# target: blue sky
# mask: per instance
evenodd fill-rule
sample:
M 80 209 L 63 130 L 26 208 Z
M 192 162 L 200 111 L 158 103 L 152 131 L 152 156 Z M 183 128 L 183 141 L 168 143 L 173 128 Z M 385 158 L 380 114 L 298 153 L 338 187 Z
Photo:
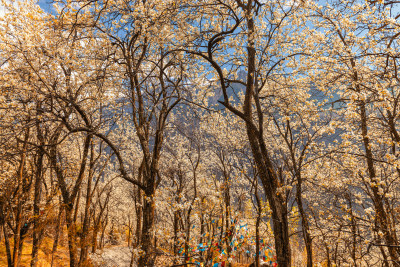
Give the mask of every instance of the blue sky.
M 40 7 L 44 10 L 48 12 L 51 11 L 52 7 L 51 0 L 38 0 L 38 3 Z

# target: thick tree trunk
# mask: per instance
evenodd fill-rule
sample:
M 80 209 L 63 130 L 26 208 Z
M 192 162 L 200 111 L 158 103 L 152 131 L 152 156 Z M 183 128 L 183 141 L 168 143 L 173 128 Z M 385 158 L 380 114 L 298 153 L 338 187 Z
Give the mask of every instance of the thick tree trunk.
M 99 230 L 98 227 L 96 227 L 93 229 L 92 242 L 92 248 L 91 252 L 94 253 L 96 252 L 97 246 L 97 238 Z
M 91 177 L 89 176 L 87 188 L 87 197 L 86 201 L 85 210 L 82 228 L 82 233 L 80 241 L 81 252 L 80 253 L 79 266 L 82 266 L 86 260 L 88 255 L 88 251 L 89 245 L 88 241 L 89 235 L 89 210 L 91 202 L 90 192 L 91 190 Z
M 66 218 L 68 237 L 68 242 L 70 261 L 70 267 L 74 267 L 78 265 L 77 258 L 77 253 L 78 255 L 76 240 L 76 234 L 75 223 L 73 219 L 73 209 L 72 205 L 68 205 L 65 209 L 66 213 Z
M 154 265 L 155 255 L 153 246 L 154 214 L 155 210 L 154 195 L 154 190 L 148 190 L 144 196 L 143 205 L 143 215 L 142 234 L 141 232 L 142 237 L 141 248 L 144 253 L 140 256 L 139 261 L 139 266 L 149 266 L 149 267 Z
M 289 239 L 289 231 L 287 213 L 287 205 L 284 193 L 278 193 L 279 185 L 279 181 L 271 161 L 263 137 L 263 116 L 259 102 L 258 95 L 258 88 L 255 88 L 256 66 L 256 53 L 253 35 L 255 32 L 254 20 L 252 15 L 253 7 L 249 2 L 246 11 L 248 34 L 247 54 L 248 68 L 246 90 L 243 106 L 243 115 L 245 120 L 248 139 L 249 140 L 252 152 L 260 178 L 261 179 L 268 202 L 272 211 L 272 216 L 273 230 L 275 242 L 275 248 L 277 255 L 277 262 L 279 267 L 286 267 L 291 266 L 291 253 Z M 252 109 L 254 102 L 256 105 L 257 111 L 258 127 L 253 118 L 254 115 Z
M 248 138 L 249 138 L 253 154 L 259 173 L 272 213 L 272 220 L 275 243 L 275 248 L 277 255 L 278 266 L 282 267 L 291 266 L 291 253 L 289 239 L 289 228 L 288 223 L 286 202 L 284 196 L 277 192 L 278 186 L 278 180 L 272 166 L 267 153 L 257 140 L 258 138 L 251 129 L 251 127 L 248 127 Z
M 361 136 L 362 134 L 364 148 L 366 153 L 367 169 L 369 176 L 370 180 L 375 184 L 370 186 L 373 193 L 373 202 L 375 207 L 377 220 L 379 228 L 382 232 L 386 242 L 391 260 L 398 266 L 400 266 L 399 254 L 399 250 L 396 246 L 398 245 L 397 240 L 396 233 L 391 227 L 390 218 L 387 214 L 384 205 L 383 197 L 379 193 L 379 183 L 380 181 L 376 178 L 376 174 L 374 165 L 373 154 L 370 146 L 368 134 L 367 117 L 365 103 L 361 100 L 360 104 Z
M 40 147 L 36 164 L 35 184 L 34 187 L 34 196 L 33 213 L 34 217 L 33 226 L 32 254 L 31 267 L 36 267 L 38 258 L 38 253 L 43 234 L 43 227 L 40 223 L 40 208 L 39 206 L 41 198 L 41 187 L 42 183 L 43 165 L 44 151 Z
M 41 123 L 38 119 L 36 122 L 36 136 L 39 141 L 40 145 L 37 153 L 35 177 L 34 192 L 33 214 L 34 216 L 33 222 L 32 247 L 32 252 L 31 267 L 36 267 L 38 258 L 38 253 L 42 238 L 43 234 L 43 225 L 41 228 L 40 217 L 40 207 L 39 207 L 41 199 L 42 183 L 43 171 L 43 162 L 45 153 L 44 148 L 44 139 L 41 127 Z M 38 101 L 36 111 L 39 117 L 42 113 L 41 102 Z
M 312 241 L 309 230 L 309 224 L 308 220 L 307 215 L 304 210 L 304 209 L 301 192 L 302 190 L 302 177 L 298 174 L 297 184 L 296 191 L 296 202 L 297 202 L 301 218 L 302 226 L 302 231 L 306 249 L 307 257 L 307 267 L 312 267 L 313 265 L 312 252 Z
M 29 129 L 27 129 L 25 133 L 20 162 L 19 164 L 18 175 L 17 191 L 16 195 L 18 199 L 17 200 L 17 209 L 15 218 L 16 222 L 16 225 L 14 233 L 14 241 L 13 256 L 12 263 L 13 267 L 18 267 L 20 262 L 20 252 L 19 250 L 22 236 L 20 236 L 21 232 L 22 222 L 22 208 L 23 202 L 22 204 L 23 190 L 23 183 L 25 171 L 25 164 L 26 154 L 29 136 Z
M 94 156 L 93 143 L 91 143 L 91 149 L 89 169 L 89 174 L 87 178 L 86 203 L 85 202 L 84 216 L 82 228 L 82 233 L 80 243 L 81 250 L 80 254 L 79 265 L 77 266 L 83 266 L 88 256 L 89 243 L 88 240 L 89 236 L 90 216 L 89 211 L 92 200 L 92 183 L 94 168 Z

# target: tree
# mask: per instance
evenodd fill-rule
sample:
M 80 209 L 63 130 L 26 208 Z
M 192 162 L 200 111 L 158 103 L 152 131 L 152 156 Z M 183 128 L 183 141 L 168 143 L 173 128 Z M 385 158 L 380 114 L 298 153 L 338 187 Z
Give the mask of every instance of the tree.
M 351 9 L 335 0 L 326 5 L 313 4 L 309 7 L 314 25 L 313 36 L 319 36 L 319 44 L 323 44 L 323 50 L 316 49 L 315 55 L 312 59 L 319 87 L 337 96 L 336 103 L 342 103 L 344 109 L 338 113 L 343 121 L 342 150 L 347 155 L 337 161 L 357 180 L 356 185 L 362 187 L 366 198 L 370 199 L 375 213 L 374 229 L 383 239 L 387 247 L 381 250 L 385 264 L 389 265 L 384 249 L 388 252 L 390 260 L 396 264 L 399 260 L 399 253 L 396 247 L 397 237 L 390 211 L 391 195 L 387 196 L 385 192 L 393 192 L 396 183 L 393 175 L 395 168 L 390 162 L 391 155 L 396 149 L 391 137 L 384 133 L 381 126 L 388 127 L 388 132 L 394 133 L 395 125 L 390 115 L 396 108 L 397 88 L 394 76 L 390 73 L 397 64 L 397 59 L 392 49 L 396 46 L 398 34 L 398 27 L 394 22 L 394 18 L 398 16 L 392 8 L 394 3 L 390 4 L 374 2 L 363 2 L 351 1 Z M 354 210 L 353 196 L 347 195 L 342 197 L 348 201 L 349 210 Z M 355 225 L 354 211 L 350 211 L 354 227 Z M 371 22 L 370 17 L 376 18 Z
M 270 153 L 266 145 L 264 128 L 266 122 L 265 117 L 268 112 L 262 105 L 261 93 L 265 85 L 282 77 L 284 73 L 278 73 L 284 69 L 286 59 L 302 53 L 295 50 L 295 33 L 286 27 L 300 5 L 294 1 L 291 5 L 284 5 L 277 2 L 260 3 L 259 1 L 232 1 L 225 3 L 221 1 L 209 1 L 199 6 L 208 8 L 207 14 L 212 14 L 198 17 L 195 23 L 190 24 L 190 19 L 185 20 L 193 27 L 203 26 L 198 30 L 200 37 L 187 37 L 191 42 L 185 45 L 182 50 L 197 56 L 207 64 L 206 70 L 212 69 L 221 89 L 223 98 L 220 102 L 225 108 L 244 120 L 248 138 L 262 184 L 272 212 L 273 226 L 279 266 L 290 266 L 290 252 L 286 194 L 276 168 L 273 164 Z M 230 87 L 236 83 L 245 87 L 244 96 L 239 100 L 240 109 L 233 104 L 228 94 Z M 235 79 L 237 73 L 241 68 L 246 74 L 244 81 Z M 286 47 L 285 51 L 280 50 L 279 47 Z

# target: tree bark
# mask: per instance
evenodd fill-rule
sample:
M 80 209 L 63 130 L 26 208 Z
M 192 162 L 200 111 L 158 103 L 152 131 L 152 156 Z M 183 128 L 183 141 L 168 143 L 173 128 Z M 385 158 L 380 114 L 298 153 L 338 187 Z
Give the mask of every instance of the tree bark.
M 373 184 L 371 185 L 371 189 L 373 193 L 374 200 L 373 202 L 375 207 L 377 218 L 378 225 L 384 236 L 392 262 L 399 266 L 400 266 L 399 253 L 398 248 L 396 248 L 397 242 L 397 238 L 393 229 L 391 229 L 390 217 L 388 217 L 386 211 L 384 207 L 383 198 L 379 193 L 379 182 L 376 178 L 376 174 L 374 164 L 372 151 L 370 147 L 368 134 L 367 117 L 365 105 L 364 101 L 360 101 L 360 109 L 361 131 L 365 153 L 366 153 L 367 169 L 370 179 Z
M 59 211 L 57 219 L 57 223 L 55 231 L 55 235 L 53 244 L 52 249 L 51 266 L 53 266 L 54 258 L 54 254 L 56 253 L 59 239 L 60 233 L 60 231 L 62 235 L 62 229 L 61 224 L 62 220 L 63 206 L 61 205 L 60 204 Z
M 304 238 L 307 256 L 307 267 L 312 267 L 313 265 L 312 250 L 312 240 L 310 235 L 308 217 L 307 219 L 307 214 L 305 213 L 302 199 L 301 191 L 302 193 L 302 178 L 299 173 L 298 175 L 297 173 L 298 179 L 297 178 L 296 197 L 296 202 L 297 202 L 301 218 L 302 226 L 303 238 Z
M 81 249 L 79 262 L 78 266 L 80 266 L 84 265 L 85 261 L 87 260 L 89 245 L 88 239 L 89 233 L 89 217 L 90 219 L 89 211 L 92 200 L 92 183 L 94 168 L 94 146 L 92 141 L 91 146 L 90 160 L 89 169 L 89 173 L 87 179 L 86 201 L 85 206 L 84 212 L 84 216 L 82 228 L 82 233 L 80 245 Z
M 17 209 L 15 218 L 16 222 L 16 225 L 14 233 L 14 245 L 13 250 L 12 267 L 18 267 L 20 262 L 19 251 L 21 240 L 22 239 L 20 235 L 21 234 L 22 220 L 22 202 L 24 171 L 25 170 L 26 154 L 28 143 L 30 129 L 28 128 L 25 132 L 24 141 L 21 153 L 21 157 L 17 177 L 18 177 L 17 186 L 17 191 L 16 195 L 18 199 L 17 202 Z
M 139 266 L 153 266 L 154 264 L 155 257 L 153 245 L 154 215 L 155 210 L 154 195 L 154 190 L 150 190 L 144 195 L 143 206 L 143 222 L 141 236 L 142 234 L 142 239 L 141 246 L 142 244 L 143 255 L 140 256 L 139 261 Z
M 38 253 L 42 238 L 43 234 L 43 225 L 41 228 L 40 221 L 40 205 L 42 189 L 42 180 L 44 169 L 43 162 L 45 153 L 44 148 L 44 144 L 45 144 L 40 122 L 38 119 L 36 122 L 36 135 L 40 145 L 39 145 L 37 154 L 36 165 L 35 177 L 34 192 L 33 215 L 34 217 L 33 221 L 32 248 L 32 252 L 31 267 L 36 267 L 38 258 Z M 37 115 L 40 116 L 42 113 L 41 102 L 38 102 L 36 108 Z
M 3 230 L 5 246 L 6 250 L 7 262 L 8 267 L 12 267 L 12 257 L 10 243 L 7 228 L 5 221 L 5 216 L 3 203 L 0 202 L 0 220 L 1 226 Z
M 76 227 L 75 223 L 73 219 L 73 209 L 72 205 L 68 205 L 65 209 L 66 216 L 66 220 L 68 236 L 69 257 L 70 267 L 76 267 L 78 263 L 77 258 L 78 250 L 77 252 L 76 235 Z
M 33 222 L 33 231 L 32 250 L 32 254 L 31 267 L 36 267 L 38 258 L 38 253 L 43 234 L 43 226 L 40 225 L 40 206 L 39 208 L 41 197 L 41 190 L 43 170 L 43 166 L 44 152 L 42 148 L 40 147 L 38 152 L 38 156 L 36 164 L 35 182 L 34 189 L 34 196 L 33 213 L 34 217 Z

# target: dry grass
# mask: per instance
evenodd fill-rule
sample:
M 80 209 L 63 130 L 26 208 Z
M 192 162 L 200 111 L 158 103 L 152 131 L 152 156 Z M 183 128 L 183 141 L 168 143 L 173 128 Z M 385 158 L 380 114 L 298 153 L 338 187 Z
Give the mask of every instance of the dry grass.
M 53 240 L 49 238 L 45 238 L 42 242 L 38 257 L 38 267 L 51 267 L 51 255 Z M 67 267 L 69 264 L 68 249 L 59 245 L 57 251 L 54 255 L 53 267 Z M 32 241 L 28 239 L 24 241 L 20 267 L 26 267 L 30 266 L 32 247 Z M 0 267 L 7 266 L 7 259 L 5 246 L 4 241 L 0 243 Z M 10 240 L 11 246 L 13 245 L 13 240 Z

